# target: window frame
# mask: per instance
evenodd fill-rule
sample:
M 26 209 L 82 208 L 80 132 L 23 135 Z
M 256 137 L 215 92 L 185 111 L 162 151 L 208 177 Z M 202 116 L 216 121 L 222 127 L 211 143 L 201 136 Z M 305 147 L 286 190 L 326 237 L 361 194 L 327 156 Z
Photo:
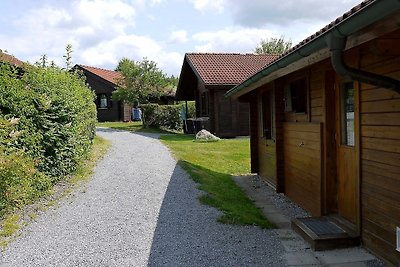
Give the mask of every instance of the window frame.
M 102 93 L 97 95 L 98 101 L 98 109 L 109 109 L 110 107 L 110 100 L 107 94 L 106 93 Z M 105 98 L 106 104 L 105 106 L 102 106 L 102 100 L 104 100 Z
M 260 96 L 260 104 L 259 102 L 260 108 L 260 115 L 261 135 L 262 137 L 269 140 L 275 140 L 276 136 L 275 129 L 275 94 L 274 90 L 264 91 Z
M 339 91 L 340 99 L 340 145 L 350 147 L 355 147 L 355 133 L 356 129 L 355 118 L 355 101 L 356 87 L 354 81 L 343 81 L 340 86 L 340 93 Z M 349 120 L 347 116 L 347 110 L 346 112 L 347 106 L 347 101 L 346 94 L 349 89 L 353 91 L 352 100 L 352 111 L 353 115 L 352 124 L 353 131 L 352 132 L 352 137 L 349 137 L 348 132 L 349 134 Z M 347 87 L 348 85 L 352 85 L 348 88 Z M 350 139 L 353 142 L 349 142 Z
M 309 114 L 309 83 L 308 76 L 301 76 L 290 80 L 284 87 L 284 113 L 305 114 Z M 298 109 L 299 103 L 299 97 L 302 101 L 301 106 L 301 110 Z M 301 99 L 299 96 L 298 92 L 302 92 Z

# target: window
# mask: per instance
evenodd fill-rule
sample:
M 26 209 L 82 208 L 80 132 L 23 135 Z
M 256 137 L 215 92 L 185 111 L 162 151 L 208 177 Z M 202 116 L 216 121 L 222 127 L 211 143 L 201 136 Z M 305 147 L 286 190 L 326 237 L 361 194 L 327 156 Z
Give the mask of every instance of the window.
M 100 94 L 99 96 L 98 94 L 99 104 L 99 108 L 108 108 L 108 100 L 106 94 Z
M 273 91 L 271 91 L 263 93 L 260 99 L 260 108 L 262 136 L 267 139 L 274 139 L 275 137 L 274 127 L 275 121 L 275 105 L 273 99 L 274 99 L 274 95 Z
M 354 141 L 355 131 L 354 133 L 355 128 L 354 119 L 354 89 L 353 82 L 347 82 L 343 84 L 341 92 L 341 145 L 353 146 L 355 145 Z
M 285 86 L 285 99 L 284 97 L 285 105 L 285 112 L 306 113 L 307 111 L 307 80 L 306 78 L 302 78 L 294 81 L 290 83 L 286 88 Z

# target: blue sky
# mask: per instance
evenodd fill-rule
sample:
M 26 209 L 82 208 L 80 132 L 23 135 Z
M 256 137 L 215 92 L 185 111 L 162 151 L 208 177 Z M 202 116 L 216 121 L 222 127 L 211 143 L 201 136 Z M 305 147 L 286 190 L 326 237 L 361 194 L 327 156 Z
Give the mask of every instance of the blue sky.
M 64 65 L 63 57 L 66 45 L 70 43 L 73 47 L 73 63 L 87 65 L 109 69 L 114 69 L 122 57 L 139 60 L 145 57 L 156 62 L 161 69 L 169 75 L 179 75 L 185 52 L 228 52 L 251 53 L 262 39 L 283 36 L 295 44 L 313 33 L 361 1 L 357 0 L 287 0 L 283 1 L 259 0 L 110 0 L 1 0 L 0 5 L 1 15 L 0 48 L 24 61 L 35 62 L 44 54 L 60 66 Z

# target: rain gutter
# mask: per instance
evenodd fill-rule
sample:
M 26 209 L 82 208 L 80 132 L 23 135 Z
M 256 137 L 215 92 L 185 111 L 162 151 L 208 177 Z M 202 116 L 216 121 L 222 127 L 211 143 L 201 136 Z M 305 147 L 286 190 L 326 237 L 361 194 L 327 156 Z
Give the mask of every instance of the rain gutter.
M 346 65 L 344 61 L 343 54 L 347 41 L 347 37 L 339 36 L 335 36 L 334 34 L 330 34 L 327 39 L 328 41 L 328 46 L 331 52 L 331 63 L 334 70 L 339 74 L 345 77 L 349 77 L 353 80 L 359 81 L 365 83 L 374 85 L 385 88 L 390 89 L 400 94 L 400 81 L 389 77 L 369 72 L 359 69 L 352 68 Z

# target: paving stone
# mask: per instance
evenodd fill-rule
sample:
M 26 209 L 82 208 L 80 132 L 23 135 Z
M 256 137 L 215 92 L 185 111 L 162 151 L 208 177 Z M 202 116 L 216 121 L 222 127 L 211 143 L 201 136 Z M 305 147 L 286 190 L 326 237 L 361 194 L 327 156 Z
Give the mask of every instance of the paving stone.
M 334 264 L 351 263 L 353 264 L 357 262 L 363 262 L 376 259 L 373 255 L 369 253 L 365 250 L 361 248 L 357 247 L 358 248 L 353 248 L 327 251 L 315 252 L 316 257 L 323 263 L 326 264 Z
M 287 253 L 284 257 L 286 259 L 287 263 L 289 266 L 298 265 L 304 266 L 305 265 L 321 265 L 321 264 L 315 256 L 310 252 L 289 252 L 291 253 Z

